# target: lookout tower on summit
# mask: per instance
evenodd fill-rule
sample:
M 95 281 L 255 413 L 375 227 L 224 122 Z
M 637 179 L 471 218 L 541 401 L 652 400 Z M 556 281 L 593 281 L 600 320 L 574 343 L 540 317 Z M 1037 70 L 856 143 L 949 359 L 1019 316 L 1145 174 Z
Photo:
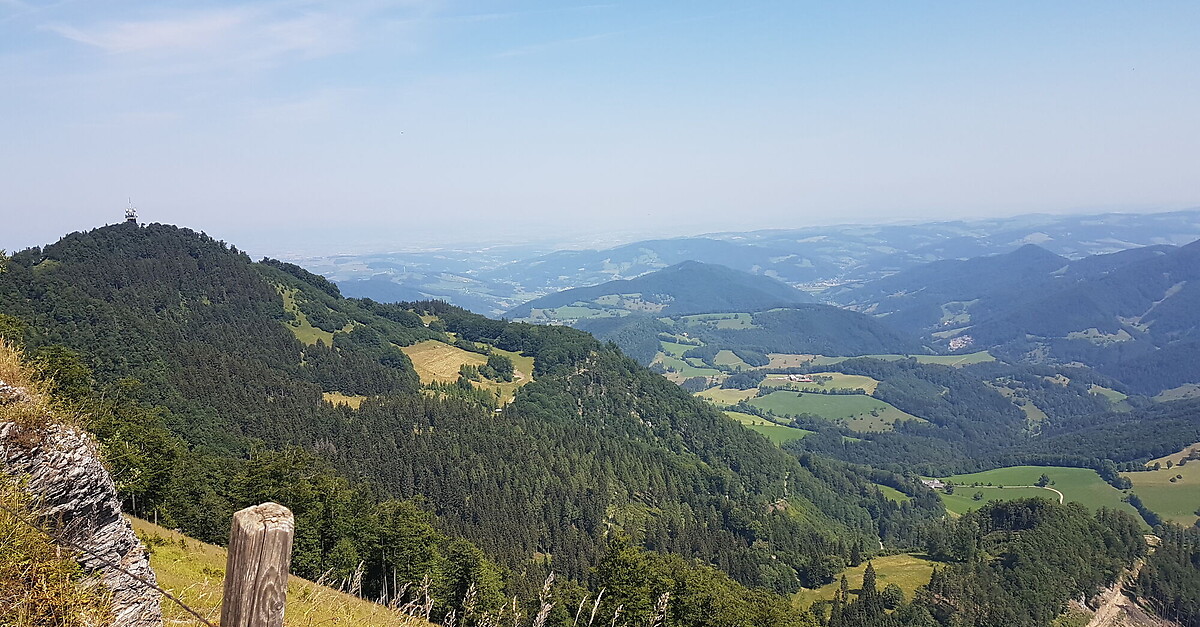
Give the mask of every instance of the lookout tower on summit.
M 131 198 L 127 207 L 125 211 L 125 221 L 128 223 L 137 224 L 137 212 L 136 208 L 132 205 Z

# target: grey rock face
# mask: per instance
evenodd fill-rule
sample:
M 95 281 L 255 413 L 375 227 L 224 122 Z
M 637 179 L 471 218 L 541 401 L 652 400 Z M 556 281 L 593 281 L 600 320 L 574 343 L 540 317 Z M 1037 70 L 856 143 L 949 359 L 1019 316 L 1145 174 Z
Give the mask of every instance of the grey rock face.
M 59 426 L 51 427 L 32 447 L 18 443 L 15 424 L 0 422 L 0 471 L 7 475 L 27 478 L 24 488 L 33 498 L 43 519 L 63 536 L 89 551 L 78 558 L 83 567 L 98 574 L 103 582 L 112 592 L 116 627 L 162 627 L 162 618 L 159 594 L 129 575 L 109 566 L 114 563 L 144 581 L 155 583 L 155 576 L 149 565 L 148 555 L 129 523 L 122 517 L 114 483 L 101 462 L 95 441 L 86 433 Z M 0 405 L 25 400 L 24 392 L 0 382 Z

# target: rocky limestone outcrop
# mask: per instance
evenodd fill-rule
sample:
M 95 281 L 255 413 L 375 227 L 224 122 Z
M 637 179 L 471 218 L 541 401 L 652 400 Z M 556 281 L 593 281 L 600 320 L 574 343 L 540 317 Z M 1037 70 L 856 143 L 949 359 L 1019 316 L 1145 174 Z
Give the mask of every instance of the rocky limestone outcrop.
M 25 437 L 13 423 L 0 422 L 0 470 L 6 475 L 25 478 L 24 488 L 33 498 L 43 521 L 60 535 L 86 550 L 78 559 L 82 566 L 98 575 L 112 593 L 115 627 L 162 627 L 162 618 L 159 594 L 130 575 L 110 566 L 114 563 L 143 581 L 155 583 L 155 576 L 149 565 L 148 554 L 127 520 L 122 517 L 114 483 L 100 460 L 97 445 L 89 434 L 61 426 L 50 426 L 33 438 Z M 0 404 L 28 401 L 23 392 L 0 381 Z

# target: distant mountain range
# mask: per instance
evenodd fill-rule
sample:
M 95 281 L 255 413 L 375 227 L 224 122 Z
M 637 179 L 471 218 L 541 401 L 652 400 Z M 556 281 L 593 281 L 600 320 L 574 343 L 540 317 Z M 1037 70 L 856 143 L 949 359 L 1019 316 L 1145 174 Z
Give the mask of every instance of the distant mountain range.
M 639 313 L 663 316 L 721 312 L 760 311 L 773 308 L 813 302 L 813 296 L 769 277 L 755 275 L 719 265 L 694 261 L 686 261 L 681 263 L 634 278 L 610 281 L 594 286 L 569 289 L 536 299 L 506 312 L 506 317 L 537 322 L 560 322 L 582 318 L 620 316 Z
M 1200 240 L 1182 247 L 1152 246 L 1070 260 L 1035 245 L 1026 245 L 1010 253 L 959 261 L 938 261 L 853 288 L 835 288 L 826 295 L 840 304 L 881 317 L 894 327 L 924 336 L 932 345 L 952 350 L 990 349 L 1017 361 L 1083 362 L 1124 381 L 1145 394 L 1200 381 L 1200 360 L 1193 356 L 1200 347 L 1200 245 Z
M 832 286 L 856 286 L 934 261 L 962 259 L 1009 252 L 1032 243 L 1069 260 L 1153 245 L 1183 245 L 1200 237 L 1200 210 L 1153 214 L 1036 215 L 977 221 L 954 221 L 906 225 L 818 227 L 715 234 L 698 237 L 648 240 L 600 250 L 564 250 L 540 253 L 528 248 L 510 247 L 293 259 L 337 282 L 347 294 L 383 301 L 436 298 L 489 315 L 498 315 L 531 300 L 557 291 L 635 277 L 689 260 L 718 264 L 753 274 L 771 277 L 813 292 Z

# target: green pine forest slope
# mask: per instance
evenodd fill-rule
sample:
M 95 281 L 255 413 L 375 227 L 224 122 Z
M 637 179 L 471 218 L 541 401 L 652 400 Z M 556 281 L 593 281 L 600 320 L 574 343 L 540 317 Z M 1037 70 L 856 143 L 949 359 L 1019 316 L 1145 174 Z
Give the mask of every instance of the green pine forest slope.
M 831 582 L 853 546 L 906 541 L 903 523 L 941 515 L 937 502 L 924 508 L 895 503 L 844 464 L 792 456 L 582 331 L 493 321 L 441 303 L 390 305 L 342 298 L 334 285 L 291 264 L 252 261 L 237 249 L 185 228 L 124 224 L 68 235 L 56 244 L 15 253 L 0 278 L 0 333 L 19 341 L 54 379 L 59 394 L 92 417 L 128 510 L 179 527 L 201 541 L 222 542 L 233 510 L 270 499 L 292 507 L 299 521 L 293 570 L 313 579 L 329 569 L 341 575 L 364 563 L 364 592 L 375 595 L 397 569 L 414 582 L 429 574 L 442 587 L 438 611 L 449 612 L 473 583 L 481 604 L 498 605 L 508 593 L 531 599 L 550 569 L 577 592 L 604 583 L 599 567 L 621 537 L 661 555 L 682 556 L 673 568 L 679 581 L 712 565 L 728 576 L 734 614 L 769 610 L 778 595 Z M 402 347 L 428 340 L 471 342 L 534 358 L 534 378 L 504 408 L 466 382 L 422 386 Z M 329 393 L 365 398 L 357 408 L 323 401 Z M 743 585 L 765 588 L 766 596 L 736 592 Z

